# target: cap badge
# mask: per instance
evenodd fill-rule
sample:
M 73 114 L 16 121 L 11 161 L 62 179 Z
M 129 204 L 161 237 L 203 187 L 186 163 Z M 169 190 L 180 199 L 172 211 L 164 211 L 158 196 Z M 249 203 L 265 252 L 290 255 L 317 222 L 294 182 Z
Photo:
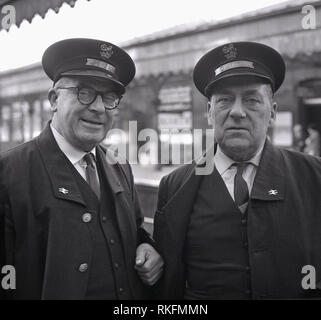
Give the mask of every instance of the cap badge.
M 229 44 L 225 46 L 224 46 L 222 50 L 226 59 L 232 59 L 236 58 L 237 54 L 237 51 L 233 44 Z
M 100 54 L 101 56 L 106 58 L 109 59 L 113 54 L 113 49 L 111 45 L 103 44 L 100 47 Z

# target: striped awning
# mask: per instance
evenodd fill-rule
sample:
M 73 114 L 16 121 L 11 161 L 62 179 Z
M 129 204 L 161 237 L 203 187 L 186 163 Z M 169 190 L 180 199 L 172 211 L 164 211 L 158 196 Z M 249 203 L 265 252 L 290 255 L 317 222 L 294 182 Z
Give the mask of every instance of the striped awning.
M 43 18 L 44 18 L 49 9 L 53 9 L 57 14 L 61 6 L 65 3 L 69 4 L 72 8 L 77 0 L 15 0 L 0 0 L 0 31 L 4 28 L 8 30 L 7 27 L 2 25 L 1 21 L 9 12 L 10 8 L 5 6 L 13 6 L 15 14 L 15 18 L 12 25 L 15 25 L 19 27 L 22 21 L 26 20 L 31 22 L 35 15 L 39 14 Z

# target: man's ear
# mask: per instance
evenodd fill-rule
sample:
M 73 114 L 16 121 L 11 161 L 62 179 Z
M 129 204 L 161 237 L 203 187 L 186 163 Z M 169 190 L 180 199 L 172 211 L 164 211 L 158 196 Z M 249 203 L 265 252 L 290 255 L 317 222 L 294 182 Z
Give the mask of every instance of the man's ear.
M 269 126 L 271 127 L 274 123 L 276 119 L 277 107 L 278 109 L 277 103 L 275 102 L 273 102 L 271 110 L 271 118 L 270 116 Z
M 207 115 L 208 123 L 211 127 L 212 126 L 214 125 L 213 121 L 212 112 L 211 107 L 212 109 L 211 101 L 208 101 L 207 104 Z
M 49 88 L 48 95 L 48 99 L 50 103 L 51 109 L 54 112 L 58 111 L 57 110 L 57 100 L 58 96 L 57 95 L 57 90 L 56 92 L 55 88 L 51 88 L 50 90 Z

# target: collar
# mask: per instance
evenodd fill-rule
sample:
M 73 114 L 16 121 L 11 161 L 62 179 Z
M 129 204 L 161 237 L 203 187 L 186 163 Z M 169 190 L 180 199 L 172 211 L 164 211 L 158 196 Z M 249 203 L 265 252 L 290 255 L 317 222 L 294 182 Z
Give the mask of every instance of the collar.
M 233 164 L 236 162 L 226 155 L 222 150 L 218 144 L 217 146 L 217 150 L 215 154 L 214 159 L 215 166 L 220 175 L 224 174 L 231 166 Z M 256 167 L 258 167 L 261 158 L 264 145 L 264 143 L 259 149 L 257 153 L 250 159 L 245 162 L 248 162 L 252 164 Z
M 73 165 L 74 165 L 82 159 L 87 152 L 85 152 L 76 148 L 72 145 L 58 132 L 50 122 L 50 127 L 54 137 L 59 147 Z M 96 156 L 96 148 L 93 148 L 90 152 L 94 154 L 95 158 Z

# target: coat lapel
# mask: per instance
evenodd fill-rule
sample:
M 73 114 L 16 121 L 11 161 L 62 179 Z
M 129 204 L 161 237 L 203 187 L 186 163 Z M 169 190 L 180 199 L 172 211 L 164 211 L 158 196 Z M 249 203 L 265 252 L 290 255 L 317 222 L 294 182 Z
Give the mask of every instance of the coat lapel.
M 256 176 L 254 182 L 251 194 L 251 199 L 263 200 L 268 201 L 283 200 L 285 196 L 285 189 L 284 162 L 283 157 L 280 150 L 276 148 L 266 139 L 266 142 L 261 159 Z
M 198 159 L 188 166 L 188 170 L 182 174 L 184 174 L 184 178 L 179 177 L 177 183 L 172 187 L 177 188 L 177 184 L 178 182 L 181 186 L 174 195 L 161 210 L 161 211 L 165 213 L 166 221 L 171 234 L 172 239 L 182 247 L 183 246 L 191 214 L 200 185 L 201 182 L 204 175 L 212 174 L 213 170 L 215 170 L 214 165 L 214 153 L 215 155 L 217 144 L 211 147 Z M 172 194 L 171 185 L 168 188 L 169 194 Z M 211 168 L 208 170 L 204 168 Z M 211 166 L 212 162 L 214 166 Z
M 53 192 L 54 196 L 59 199 L 76 202 L 85 206 L 85 204 L 78 186 L 75 180 L 71 171 L 71 167 L 72 165 L 68 159 L 63 153 L 60 149 L 55 140 L 50 128 L 50 124 L 48 123 L 45 129 L 39 136 L 36 141 L 42 158 L 52 184 Z
M 121 169 L 118 164 L 113 161 L 114 160 L 107 150 L 106 153 L 99 145 L 96 149 L 97 158 L 102 167 L 107 181 L 113 194 L 115 209 L 115 213 L 123 244 L 124 250 L 126 252 L 125 257 L 128 261 L 132 261 L 133 257 L 131 257 L 133 252 L 135 252 L 129 244 L 136 246 L 137 230 L 135 215 L 135 207 L 129 195 L 130 191 L 126 192 L 124 191 L 129 189 L 122 184 L 126 183 L 124 178 L 121 174 Z
M 100 145 L 96 149 L 96 153 L 97 159 L 102 166 L 104 173 L 107 178 L 107 180 L 112 191 L 114 195 L 116 195 L 124 191 L 124 189 L 119 178 L 119 175 L 117 171 L 116 167 L 118 167 L 118 164 L 112 165 L 111 163 L 113 163 L 111 158 L 109 164 L 108 160 L 110 156 L 107 150 L 105 153 Z
M 188 166 L 187 170 L 184 174 L 185 178 L 182 180 L 178 178 L 178 182 L 182 185 L 174 195 L 161 210 L 166 218 L 166 222 L 170 232 L 171 240 L 175 241 L 182 250 L 183 248 L 184 242 L 190 219 L 190 217 L 198 192 L 202 178 L 207 174 L 211 174 L 214 168 L 209 165 L 211 169 L 209 173 L 208 170 L 203 170 L 209 161 L 214 162 L 213 156 L 214 156 L 216 149 L 216 145 L 214 145 L 201 157 Z M 168 186 L 169 190 L 172 186 Z
M 178 245 L 182 250 L 184 241 L 190 218 L 190 216 L 197 194 L 201 180 L 203 176 L 195 174 L 196 165 L 195 163 L 189 167 L 186 173 L 186 178 L 179 189 L 174 195 L 161 210 L 162 213 L 166 219 L 166 224 L 169 229 L 170 234 L 168 235 L 169 239 Z

